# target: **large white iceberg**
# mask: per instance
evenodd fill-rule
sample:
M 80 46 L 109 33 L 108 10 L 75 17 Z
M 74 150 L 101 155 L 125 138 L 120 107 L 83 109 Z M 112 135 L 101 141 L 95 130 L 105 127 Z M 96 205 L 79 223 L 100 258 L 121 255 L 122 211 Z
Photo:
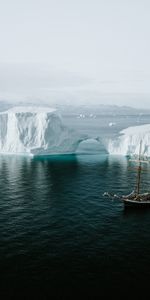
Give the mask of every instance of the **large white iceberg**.
M 73 130 L 66 127 L 63 123 L 60 116 L 55 109 L 52 109 L 48 107 L 37 107 L 15 107 L 6 111 L 0 113 L 0 153 L 7 154 L 22 154 L 39 155 L 56 154 L 73 153 L 77 150 L 78 144 L 83 140 L 87 138 L 82 136 L 81 136 Z
M 130 156 L 139 154 L 140 142 L 142 142 L 142 146 L 141 153 L 144 156 L 150 156 L 150 124 L 145 124 L 147 125 L 142 125 L 138 126 L 130 127 L 121 131 L 119 136 L 118 137 L 114 139 L 109 141 L 107 149 L 110 154 L 119 155 L 123 155 L 127 156 L 128 155 Z

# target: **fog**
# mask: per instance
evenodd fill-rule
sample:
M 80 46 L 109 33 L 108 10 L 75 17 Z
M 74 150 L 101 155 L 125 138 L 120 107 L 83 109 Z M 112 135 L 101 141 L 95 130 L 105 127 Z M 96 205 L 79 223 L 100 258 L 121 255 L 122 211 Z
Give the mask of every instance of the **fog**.
M 0 53 L 0 100 L 18 101 L 19 100 L 25 102 L 29 100 L 36 102 L 40 101 L 51 103 L 55 102 L 60 103 L 101 103 L 123 105 L 130 105 L 136 107 L 150 107 L 150 86 L 149 82 L 150 74 L 150 43 L 149 39 L 150 33 L 150 21 L 149 17 L 150 9 L 150 3 L 146 0 L 119 1 L 103 0 L 75 0 L 77 1 L 69 0 L 28 0 L 24 1 L 14 0 L 0 0 L 0 38 L 1 42 Z

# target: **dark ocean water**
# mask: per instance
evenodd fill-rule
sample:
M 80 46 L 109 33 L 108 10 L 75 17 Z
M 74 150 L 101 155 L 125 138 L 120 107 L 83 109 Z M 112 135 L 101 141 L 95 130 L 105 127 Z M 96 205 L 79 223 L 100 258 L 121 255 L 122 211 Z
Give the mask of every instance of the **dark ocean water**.
M 150 210 L 142 211 L 137 210 L 125 211 L 122 202 L 112 201 L 102 196 L 105 191 L 109 191 L 120 194 L 127 194 L 132 191 L 135 185 L 136 168 L 126 157 L 114 157 L 101 153 L 93 155 L 68 155 L 32 158 L 12 156 L 0 156 L 0 163 L 0 295 L 0 299 L 72 299 L 76 292 L 83 299 L 102 298 L 111 291 L 115 292 L 115 296 L 119 290 L 123 295 L 130 290 L 137 292 L 139 288 L 144 291 L 150 280 Z M 146 169 L 142 175 L 143 189 L 149 187 L 150 177 L 150 167 L 146 164 Z
M 123 288 L 137 288 L 138 280 L 143 286 L 149 281 L 150 273 L 150 211 L 125 211 L 122 203 L 112 201 L 102 196 L 104 191 L 110 191 L 127 194 L 131 191 L 135 183 L 135 171 L 129 171 L 130 162 L 125 158 L 95 155 L 67 156 L 45 157 L 31 159 L 22 157 L 2 156 L 0 162 L 0 189 L 1 193 L 0 204 L 0 262 L 1 270 L 0 277 L 2 300 L 7 297 L 32 299 L 32 295 L 44 299 L 64 299 L 75 290 L 83 290 L 87 296 L 89 293 L 101 295 L 111 289 L 116 290 Z M 148 185 L 150 175 L 145 172 L 144 183 Z

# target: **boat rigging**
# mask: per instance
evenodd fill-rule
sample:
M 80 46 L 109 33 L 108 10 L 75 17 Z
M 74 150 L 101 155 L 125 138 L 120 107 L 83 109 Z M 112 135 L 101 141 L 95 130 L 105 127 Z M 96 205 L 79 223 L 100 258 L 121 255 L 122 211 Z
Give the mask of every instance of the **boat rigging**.
M 138 159 L 130 159 L 130 161 L 138 162 L 137 172 L 137 176 L 135 190 L 133 191 L 128 195 L 119 195 L 106 192 L 102 195 L 105 196 L 107 196 L 112 199 L 117 199 L 123 201 L 125 207 L 133 207 L 131 208 L 137 207 L 142 208 L 146 207 L 150 207 L 150 192 L 140 193 L 141 185 L 141 179 L 142 163 L 149 163 L 148 160 L 143 160 L 141 156 L 142 150 L 142 140 L 140 143 Z

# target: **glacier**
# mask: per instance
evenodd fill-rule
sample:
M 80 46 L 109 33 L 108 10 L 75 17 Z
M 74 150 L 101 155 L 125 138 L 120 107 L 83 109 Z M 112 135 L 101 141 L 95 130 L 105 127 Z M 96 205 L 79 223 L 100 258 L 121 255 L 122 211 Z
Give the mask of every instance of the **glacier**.
M 145 124 L 147 125 L 141 125 L 137 126 L 129 127 L 121 131 L 120 130 L 119 136 L 114 139 L 109 140 L 108 143 L 107 147 L 108 151 L 109 154 L 118 155 L 131 156 L 138 155 L 139 153 L 140 144 L 141 140 L 142 142 L 141 154 L 144 156 L 150 157 L 150 124 Z
M 17 154 L 38 155 L 61 154 L 74 153 L 81 142 L 87 139 L 87 137 L 79 134 L 79 133 L 72 129 L 68 128 L 64 125 L 60 115 L 59 114 L 56 109 L 51 108 L 47 107 L 41 107 L 31 106 L 26 107 L 21 106 L 19 107 L 14 107 L 6 111 L 0 113 L 0 154 Z

